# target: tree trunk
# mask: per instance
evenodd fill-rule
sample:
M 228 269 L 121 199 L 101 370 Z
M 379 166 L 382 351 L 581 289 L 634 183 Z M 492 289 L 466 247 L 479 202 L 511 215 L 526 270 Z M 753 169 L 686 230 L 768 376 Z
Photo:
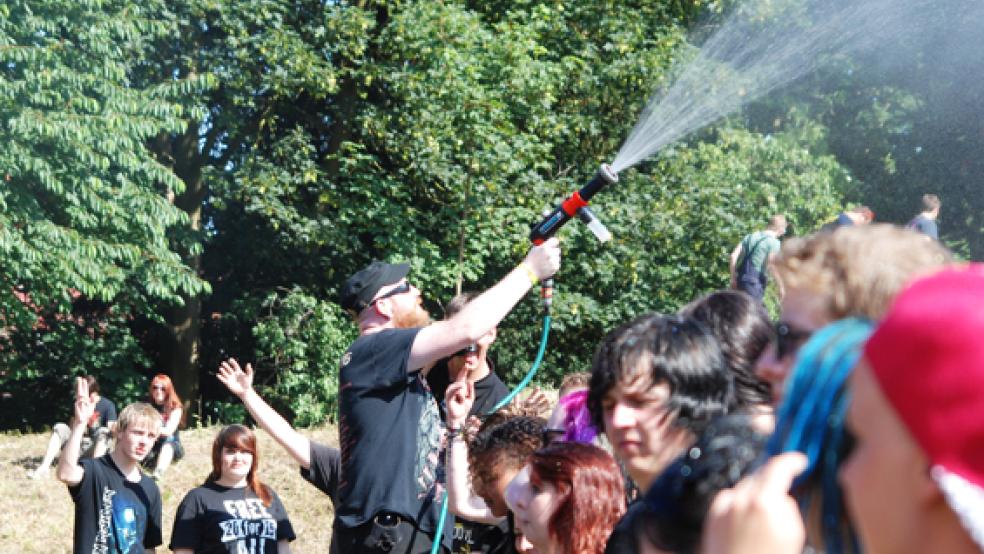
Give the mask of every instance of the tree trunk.
M 162 338 L 159 359 L 160 369 L 172 377 L 177 394 L 183 399 L 185 413 L 189 415 L 189 422 L 199 419 L 201 410 L 199 354 L 201 333 L 201 316 L 202 298 L 183 295 L 184 305 L 171 307 L 163 313 L 168 326 Z M 198 122 L 190 122 L 184 134 L 157 143 L 165 148 L 173 161 L 173 171 L 185 183 L 185 190 L 180 194 L 169 193 L 169 200 L 188 215 L 190 235 L 198 235 L 201 230 L 202 206 L 208 192 L 202 178 L 203 159 L 198 150 Z M 187 265 L 201 275 L 201 257 L 197 254 L 192 254 L 179 247 L 178 251 Z

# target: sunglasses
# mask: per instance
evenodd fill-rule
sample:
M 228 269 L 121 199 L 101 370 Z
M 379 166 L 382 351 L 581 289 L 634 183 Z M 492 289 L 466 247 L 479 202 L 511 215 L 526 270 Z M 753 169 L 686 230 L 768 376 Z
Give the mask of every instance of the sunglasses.
M 373 305 L 380 300 L 405 293 L 410 292 L 411 286 L 408 281 L 404 281 L 404 282 L 395 288 L 372 300 L 366 307 L 372 306 Z
M 478 348 L 476 344 L 471 344 L 466 347 L 454 353 L 451 357 L 464 356 L 468 354 L 476 353 L 478 352 Z
M 777 322 L 774 327 L 776 350 L 777 359 L 782 359 L 791 354 L 794 354 L 813 333 L 812 331 L 807 331 L 796 329 L 783 322 Z

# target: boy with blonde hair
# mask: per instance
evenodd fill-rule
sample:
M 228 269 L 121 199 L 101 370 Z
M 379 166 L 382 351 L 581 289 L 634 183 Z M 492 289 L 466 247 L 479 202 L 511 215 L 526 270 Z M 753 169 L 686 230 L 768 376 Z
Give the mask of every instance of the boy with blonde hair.
M 139 464 L 151 450 L 160 431 L 160 415 L 151 405 L 143 403 L 135 403 L 127 406 L 120 412 L 115 431 L 116 442 L 112 452 L 99 458 L 79 460 L 81 441 L 94 408 L 88 393 L 88 383 L 83 379 L 77 379 L 75 413 L 70 437 L 63 450 L 58 466 L 57 477 L 67 485 L 75 505 L 73 548 L 74 554 L 87 554 L 101 552 L 117 552 L 131 554 L 156 552 L 156 547 L 162 544 L 161 522 L 162 516 L 162 503 L 159 489 L 152 479 L 142 473 Z

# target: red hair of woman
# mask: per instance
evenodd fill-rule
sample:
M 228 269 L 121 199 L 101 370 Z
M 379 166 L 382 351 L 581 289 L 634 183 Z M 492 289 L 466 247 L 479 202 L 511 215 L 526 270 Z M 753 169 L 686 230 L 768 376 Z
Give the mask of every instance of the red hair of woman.
M 605 451 L 593 445 L 569 442 L 558 442 L 535 452 L 529 459 L 531 485 L 537 487 L 544 483 L 552 484 L 563 497 L 548 522 L 549 534 L 558 543 L 565 554 L 603 554 L 609 536 L 626 509 L 623 480 L 617 464 L 613 457 Z
M 162 386 L 166 395 L 163 407 L 163 413 L 166 420 L 174 409 L 178 408 L 182 408 L 182 403 L 174 388 L 172 381 L 166 374 L 156 374 L 153 378 L 150 384 L 151 392 L 157 386 Z M 183 427 L 185 416 L 184 410 L 182 411 L 182 419 L 181 424 Z M 152 393 L 150 398 L 154 399 Z

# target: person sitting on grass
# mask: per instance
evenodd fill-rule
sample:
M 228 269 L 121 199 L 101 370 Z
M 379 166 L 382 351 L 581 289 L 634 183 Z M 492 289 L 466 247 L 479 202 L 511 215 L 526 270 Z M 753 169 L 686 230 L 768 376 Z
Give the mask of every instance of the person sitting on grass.
M 57 471 L 58 478 L 67 485 L 75 506 L 73 548 L 74 554 L 89 554 L 103 552 L 134 554 L 140 552 L 153 553 L 162 542 L 161 522 L 162 518 L 162 500 L 157 484 L 140 470 L 140 463 L 150 451 L 160 431 L 160 416 L 154 408 L 144 403 L 135 403 L 124 408 L 119 415 L 115 432 L 115 445 L 112 452 L 99 458 L 79 460 L 80 444 L 94 410 L 94 405 L 89 396 L 88 383 L 82 378 L 77 380 L 77 396 L 70 436 L 62 452 Z
M 94 376 L 89 375 L 81 377 L 88 383 L 89 397 L 94 406 L 94 412 L 88 423 L 85 434 L 82 438 L 81 445 L 80 457 L 100 458 L 108 451 L 109 439 L 117 418 L 117 412 L 115 404 L 105 397 L 100 396 L 98 383 Z M 36 469 L 27 474 L 31 479 L 42 479 L 48 477 L 49 469 L 55 458 L 67 442 L 71 434 L 70 426 L 60 422 L 55 424 L 43 460 Z
M 190 491 L 180 503 L 175 518 L 169 548 L 176 554 L 187 554 L 219 552 L 262 554 L 290 554 L 290 543 L 296 537 L 284 506 L 274 491 L 259 480 L 258 471 L 260 458 L 255 434 L 246 426 L 235 424 L 224 427 L 215 438 L 212 449 L 212 470 L 204 484 Z
M 164 374 L 158 374 L 151 380 L 149 392 L 151 403 L 158 411 L 162 420 L 160 435 L 145 463 L 147 467 L 152 467 L 152 478 L 160 480 L 173 461 L 180 460 L 184 455 L 184 450 L 179 437 L 179 428 L 183 423 L 184 416 L 181 400 L 175 391 L 171 379 Z

